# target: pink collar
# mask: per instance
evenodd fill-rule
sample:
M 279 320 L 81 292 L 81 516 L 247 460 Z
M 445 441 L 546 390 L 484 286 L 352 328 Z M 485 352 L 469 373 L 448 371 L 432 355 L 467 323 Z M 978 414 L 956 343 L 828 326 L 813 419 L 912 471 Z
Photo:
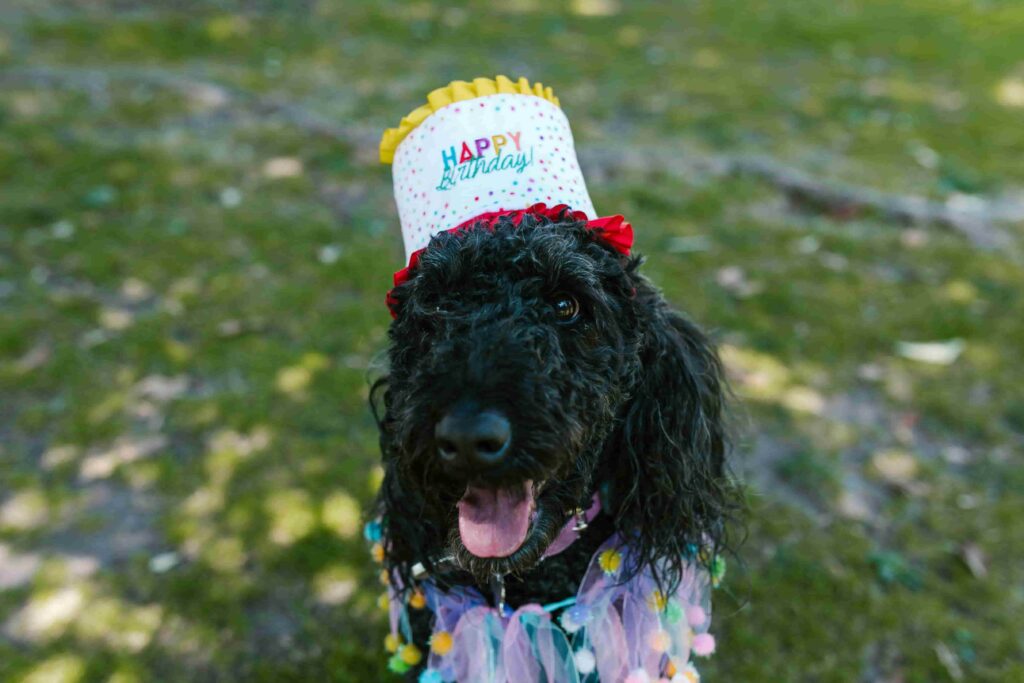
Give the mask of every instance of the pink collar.
M 593 496 L 591 506 L 581 515 L 587 524 L 580 526 L 580 515 L 576 514 L 571 517 L 545 552 L 542 558 L 547 558 L 561 553 L 577 540 L 582 529 L 594 519 L 601 510 L 600 498 L 596 492 Z

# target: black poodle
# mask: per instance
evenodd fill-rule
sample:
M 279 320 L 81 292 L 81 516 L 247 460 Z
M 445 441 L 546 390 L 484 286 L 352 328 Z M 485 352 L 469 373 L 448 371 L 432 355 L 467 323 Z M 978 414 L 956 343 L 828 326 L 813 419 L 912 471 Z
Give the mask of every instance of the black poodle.
M 395 597 L 403 599 L 425 575 L 442 588 L 470 585 L 512 609 L 528 603 L 553 603 L 575 593 L 595 552 L 613 533 L 629 542 L 634 559 L 620 580 L 647 570 L 668 595 L 679 585 L 689 560 L 710 565 L 727 545 L 727 522 L 738 508 L 738 494 L 726 467 L 725 387 L 721 363 L 705 333 L 673 308 L 638 270 L 642 258 L 620 254 L 568 211 L 559 216 L 506 218 L 435 236 L 388 300 L 396 317 L 390 329 L 389 375 L 377 381 L 371 394 L 380 429 L 385 474 L 378 501 L 383 559 Z M 564 552 L 544 557 L 561 531 L 597 499 L 601 510 Z M 428 609 L 410 612 L 413 642 L 426 652 L 433 617 Z M 496 577 L 505 594 L 494 594 Z

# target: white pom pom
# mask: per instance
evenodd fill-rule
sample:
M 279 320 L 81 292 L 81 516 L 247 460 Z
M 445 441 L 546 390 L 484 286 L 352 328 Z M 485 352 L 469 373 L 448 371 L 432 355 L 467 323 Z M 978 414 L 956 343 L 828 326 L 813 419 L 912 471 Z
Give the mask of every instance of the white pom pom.
M 650 683 L 650 678 L 646 670 L 639 668 L 629 673 L 624 683 Z
M 561 616 L 560 623 L 563 629 L 569 634 L 574 634 L 582 628 L 582 625 L 574 621 L 570 612 L 568 610 Z
M 588 649 L 581 649 L 574 654 L 574 658 L 577 670 L 580 674 L 585 675 L 592 673 L 596 667 L 596 659 L 594 653 Z

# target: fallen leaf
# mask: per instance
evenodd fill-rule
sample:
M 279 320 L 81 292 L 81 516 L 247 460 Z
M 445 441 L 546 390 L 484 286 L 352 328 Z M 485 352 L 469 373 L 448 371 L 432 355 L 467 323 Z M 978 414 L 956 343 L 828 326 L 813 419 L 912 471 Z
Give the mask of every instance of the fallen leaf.
M 987 577 L 988 573 L 985 555 L 982 549 L 975 542 L 967 542 L 961 548 L 961 557 L 973 576 L 978 579 L 983 579 Z
M 839 514 L 848 519 L 859 521 L 868 521 L 872 515 L 872 511 L 870 506 L 863 496 L 857 493 L 850 491 L 843 491 L 840 495 L 837 505 Z
M 127 329 L 133 323 L 134 318 L 131 312 L 126 310 L 115 308 L 105 308 L 100 311 L 99 321 L 104 329 L 114 331 L 119 331 Z
M 619 3 L 614 0 L 574 0 L 572 3 L 572 11 L 576 14 L 582 16 L 600 17 L 601 16 L 611 16 L 617 14 L 620 10 Z
M 171 377 L 160 375 L 149 375 L 135 385 L 135 391 L 138 395 L 146 397 L 158 402 L 167 402 L 175 399 L 184 394 L 188 387 L 188 377 L 179 375 Z
M 29 350 L 15 362 L 15 370 L 20 374 L 26 374 L 46 364 L 49 360 L 51 356 L 51 349 L 46 343 L 38 343 Z
M 242 202 L 243 196 L 240 190 L 234 187 L 227 187 L 221 191 L 219 197 L 221 205 L 226 208 L 237 208 Z
M 1024 80 L 1017 78 L 1007 78 L 1000 82 L 996 89 L 996 98 L 999 103 L 1007 107 L 1024 108 Z
M 128 300 L 135 303 L 142 301 L 153 295 L 152 289 L 147 283 L 137 278 L 129 277 L 122 283 L 121 290 L 122 295 Z
M 131 437 L 120 437 L 109 449 L 91 453 L 82 460 L 79 473 L 80 478 L 84 481 L 91 481 L 108 478 L 114 473 L 118 466 L 131 463 L 150 456 L 166 446 L 168 442 L 167 437 L 157 434 L 137 438 Z
M 716 282 L 722 287 L 731 293 L 741 298 L 746 298 L 757 294 L 761 292 L 764 286 L 761 283 L 748 280 L 744 270 L 738 266 L 727 266 L 718 270 L 716 274 Z
M 712 245 L 711 241 L 706 235 L 690 235 L 688 236 L 679 236 L 671 238 L 667 246 L 668 253 L 687 253 L 709 251 Z
M 964 676 L 962 668 L 955 654 L 943 643 L 940 642 L 935 644 L 934 649 L 939 660 L 951 678 L 955 681 L 962 681 Z
M 897 486 L 905 487 L 911 484 L 916 477 L 918 470 L 918 463 L 914 456 L 905 451 L 896 449 L 878 451 L 872 456 L 871 464 L 876 473 L 887 483 Z
M 271 179 L 276 179 L 296 177 L 302 175 L 304 170 L 304 166 L 301 160 L 293 157 L 277 157 L 268 160 L 263 166 L 262 171 L 264 176 Z
M 966 345 L 962 339 L 953 339 L 945 341 L 925 342 L 907 342 L 901 341 L 897 342 L 897 354 L 910 360 L 937 365 L 949 365 L 956 361 L 963 352 Z
M 160 574 L 165 573 L 180 563 L 181 559 L 177 552 L 169 551 L 153 556 L 149 562 L 149 568 L 151 572 Z
M 342 254 L 342 250 L 341 246 L 334 244 L 329 244 L 322 247 L 318 250 L 318 260 L 325 265 L 335 264 Z

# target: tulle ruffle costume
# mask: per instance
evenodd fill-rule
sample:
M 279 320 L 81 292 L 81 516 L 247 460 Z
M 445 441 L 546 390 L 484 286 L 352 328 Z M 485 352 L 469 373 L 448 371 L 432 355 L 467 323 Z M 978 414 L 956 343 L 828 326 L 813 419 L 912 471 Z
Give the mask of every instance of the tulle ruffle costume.
M 724 560 L 717 558 L 709 564 L 698 561 L 698 549 L 692 548 L 677 589 L 668 595 L 662 592 L 648 567 L 623 581 L 634 561 L 629 545 L 616 534 L 610 537 L 594 554 L 576 595 L 550 605 L 526 604 L 516 609 L 494 605 L 472 586 L 440 588 L 428 577 L 406 592 L 391 585 L 380 601 L 388 609 L 390 630 L 384 644 L 390 654 L 389 667 L 398 674 L 423 663 L 419 683 L 479 682 L 484 683 L 520 683 L 538 681 L 557 683 L 594 683 L 601 681 L 633 683 L 697 683 L 700 677 L 692 656 L 705 657 L 714 653 L 715 641 L 709 630 L 711 591 L 724 576 Z M 434 618 L 428 651 L 422 652 L 413 642 L 409 610 L 430 609 Z M 375 557 L 383 558 L 379 522 L 368 523 L 365 536 L 374 543 Z

